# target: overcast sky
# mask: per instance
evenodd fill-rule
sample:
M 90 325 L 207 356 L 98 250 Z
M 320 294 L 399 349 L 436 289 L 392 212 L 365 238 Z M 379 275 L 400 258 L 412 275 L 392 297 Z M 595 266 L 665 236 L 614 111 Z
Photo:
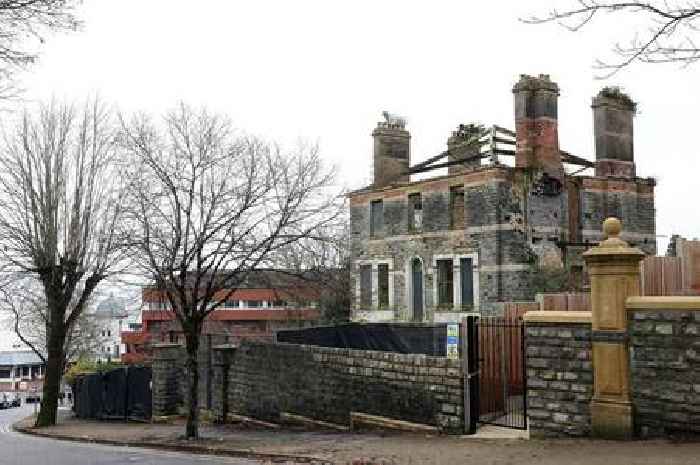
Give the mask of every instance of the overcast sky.
M 412 136 L 412 162 L 418 162 L 445 149 L 447 136 L 460 122 L 477 122 L 514 127 L 511 87 L 521 73 L 547 73 L 560 85 L 559 116 L 561 148 L 592 160 L 594 156 L 590 99 L 603 85 L 621 85 L 639 104 L 640 111 L 635 121 L 636 164 L 639 175 L 657 177 L 657 234 L 667 236 L 674 232 L 690 237 L 700 236 L 700 223 L 696 197 L 700 164 L 694 135 L 698 129 L 700 64 L 694 67 L 636 65 L 607 81 L 594 80 L 593 59 L 607 56 L 613 41 L 628 39 L 638 26 L 617 20 L 600 21 L 581 33 L 571 33 L 554 24 L 535 26 L 523 24 L 517 18 L 547 10 L 548 1 L 356 1 L 86 0 L 79 13 L 85 22 L 84 31 L 47 38 L 40 62 L 24 79 L 28 99 L 62 98 L 79 99 L 93 92 L 127 112 L 139 110 L 160 114 L 179 99 L 227 113 L 240 129 L 290 145 L 300 138 L 318 142 L 327 161 L 337 165 L 346 187 L 357 188 L 370 182 L 371 132 L 384 109 L 406 116 Z M 659 251 L 664 254 L 667 238 L 659 238 Z M 558 0 L 559 6 L 575 2 Z

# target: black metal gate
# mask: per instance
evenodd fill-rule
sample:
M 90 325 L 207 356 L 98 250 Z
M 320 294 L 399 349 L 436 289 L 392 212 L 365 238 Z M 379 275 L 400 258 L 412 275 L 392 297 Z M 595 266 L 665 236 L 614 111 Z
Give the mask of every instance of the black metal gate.
M 145 367 L 130 366 L 116 369 L 106 372 L 78 376 L 73 385 L 74 404 L 73 408 L 78 418 L 140 420 L 147 420 L 151 418 L 152 408 L 151 380 L 152 376 L 151 368 Z
M 478 424 L 489 424 L 518 429 L 527 429 L 527 405 L 526 398 L 527 392 L 525 370 L 525 348 L 524 325 L 521 319 L 509 319 L 501 317 L 469 317 L 463 327 L 463 340 L 465 344 L 463 355 L 466 363 L 465 376 L 465 422 L 467 435 L 475 432 Z

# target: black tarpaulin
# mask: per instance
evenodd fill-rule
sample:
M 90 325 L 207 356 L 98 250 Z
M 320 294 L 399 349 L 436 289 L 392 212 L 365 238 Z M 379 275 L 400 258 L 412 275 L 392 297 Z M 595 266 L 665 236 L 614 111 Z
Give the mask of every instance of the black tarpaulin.
M 281 330 L 277 332 L 277 341 L 280 342 L 328 347 L 383 351 L 407 354 L 423 354 L 433 356 L 446 356 L 446 323 L 422 324 L 398 323 L 349 323 L 341 325 L 293 330 Z

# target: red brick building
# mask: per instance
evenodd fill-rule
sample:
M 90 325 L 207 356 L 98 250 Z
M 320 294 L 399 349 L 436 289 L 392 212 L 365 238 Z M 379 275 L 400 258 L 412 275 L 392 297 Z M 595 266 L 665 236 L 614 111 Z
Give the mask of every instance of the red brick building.
M 307 327 L 318 321 L 321 315 L 318 306 L 320 290 L 314 283 L 274 271 L 257 272 L 227 298 L 223 305 L 208 316 L 202 332 L 205 344 L 237 343 L 244 339 L 272 339 L 276 329 Z M 125 349 L 120 359 L 126 363 L 141 363 L 149 360 L 151 344 L 165 342 L 185 342 L 181 327 L 162 292 L 152 287 L 144 287 L 142 291 L 141 322 L 141 331 L 123 331 L 120 336 Z M 219 298 L 224 298 L 229 291 L 221 291 Z

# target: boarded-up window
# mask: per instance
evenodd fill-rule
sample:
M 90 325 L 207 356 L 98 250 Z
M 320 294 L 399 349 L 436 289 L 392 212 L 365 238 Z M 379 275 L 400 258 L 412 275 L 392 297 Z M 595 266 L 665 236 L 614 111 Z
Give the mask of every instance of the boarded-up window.
M 463 309 L 469 309 L 473 308 L 474 303 L 473 260 L 470 258 L 460 258 L 460 273 L 461 295 L 461 304 Z
M 450 189 L 450 229 L 465 229 L 465 213 L 464 190 L 462 186 L 455 186 Z
M 387 308 L 389 305 L 389 270 L 387 264 L 378 264 L 378 304 L 379 308 Z
M 420 231 L 422 227 L 422 201 L 420 193 L 415 193 L 408 196 L 408 206 L 409 222 L 408 227 L 410 232 Z
M 370 207 L 370 236 L 378 236 L 382 234 L 383 230 L 383 204 L 382 200 L 376 200 L 371 202 Z
M 360 268 L 360 303 L 362 307 L 369 308 L 372 306 L 372 272 L 371 265 L 362 265 Z
M 453 295 L 453 260 L 438 260 L 437 263 L 438 278 L 437 276 L 438 296 L 438 305 L 443 306 L 452 306 L 454 302 Z

